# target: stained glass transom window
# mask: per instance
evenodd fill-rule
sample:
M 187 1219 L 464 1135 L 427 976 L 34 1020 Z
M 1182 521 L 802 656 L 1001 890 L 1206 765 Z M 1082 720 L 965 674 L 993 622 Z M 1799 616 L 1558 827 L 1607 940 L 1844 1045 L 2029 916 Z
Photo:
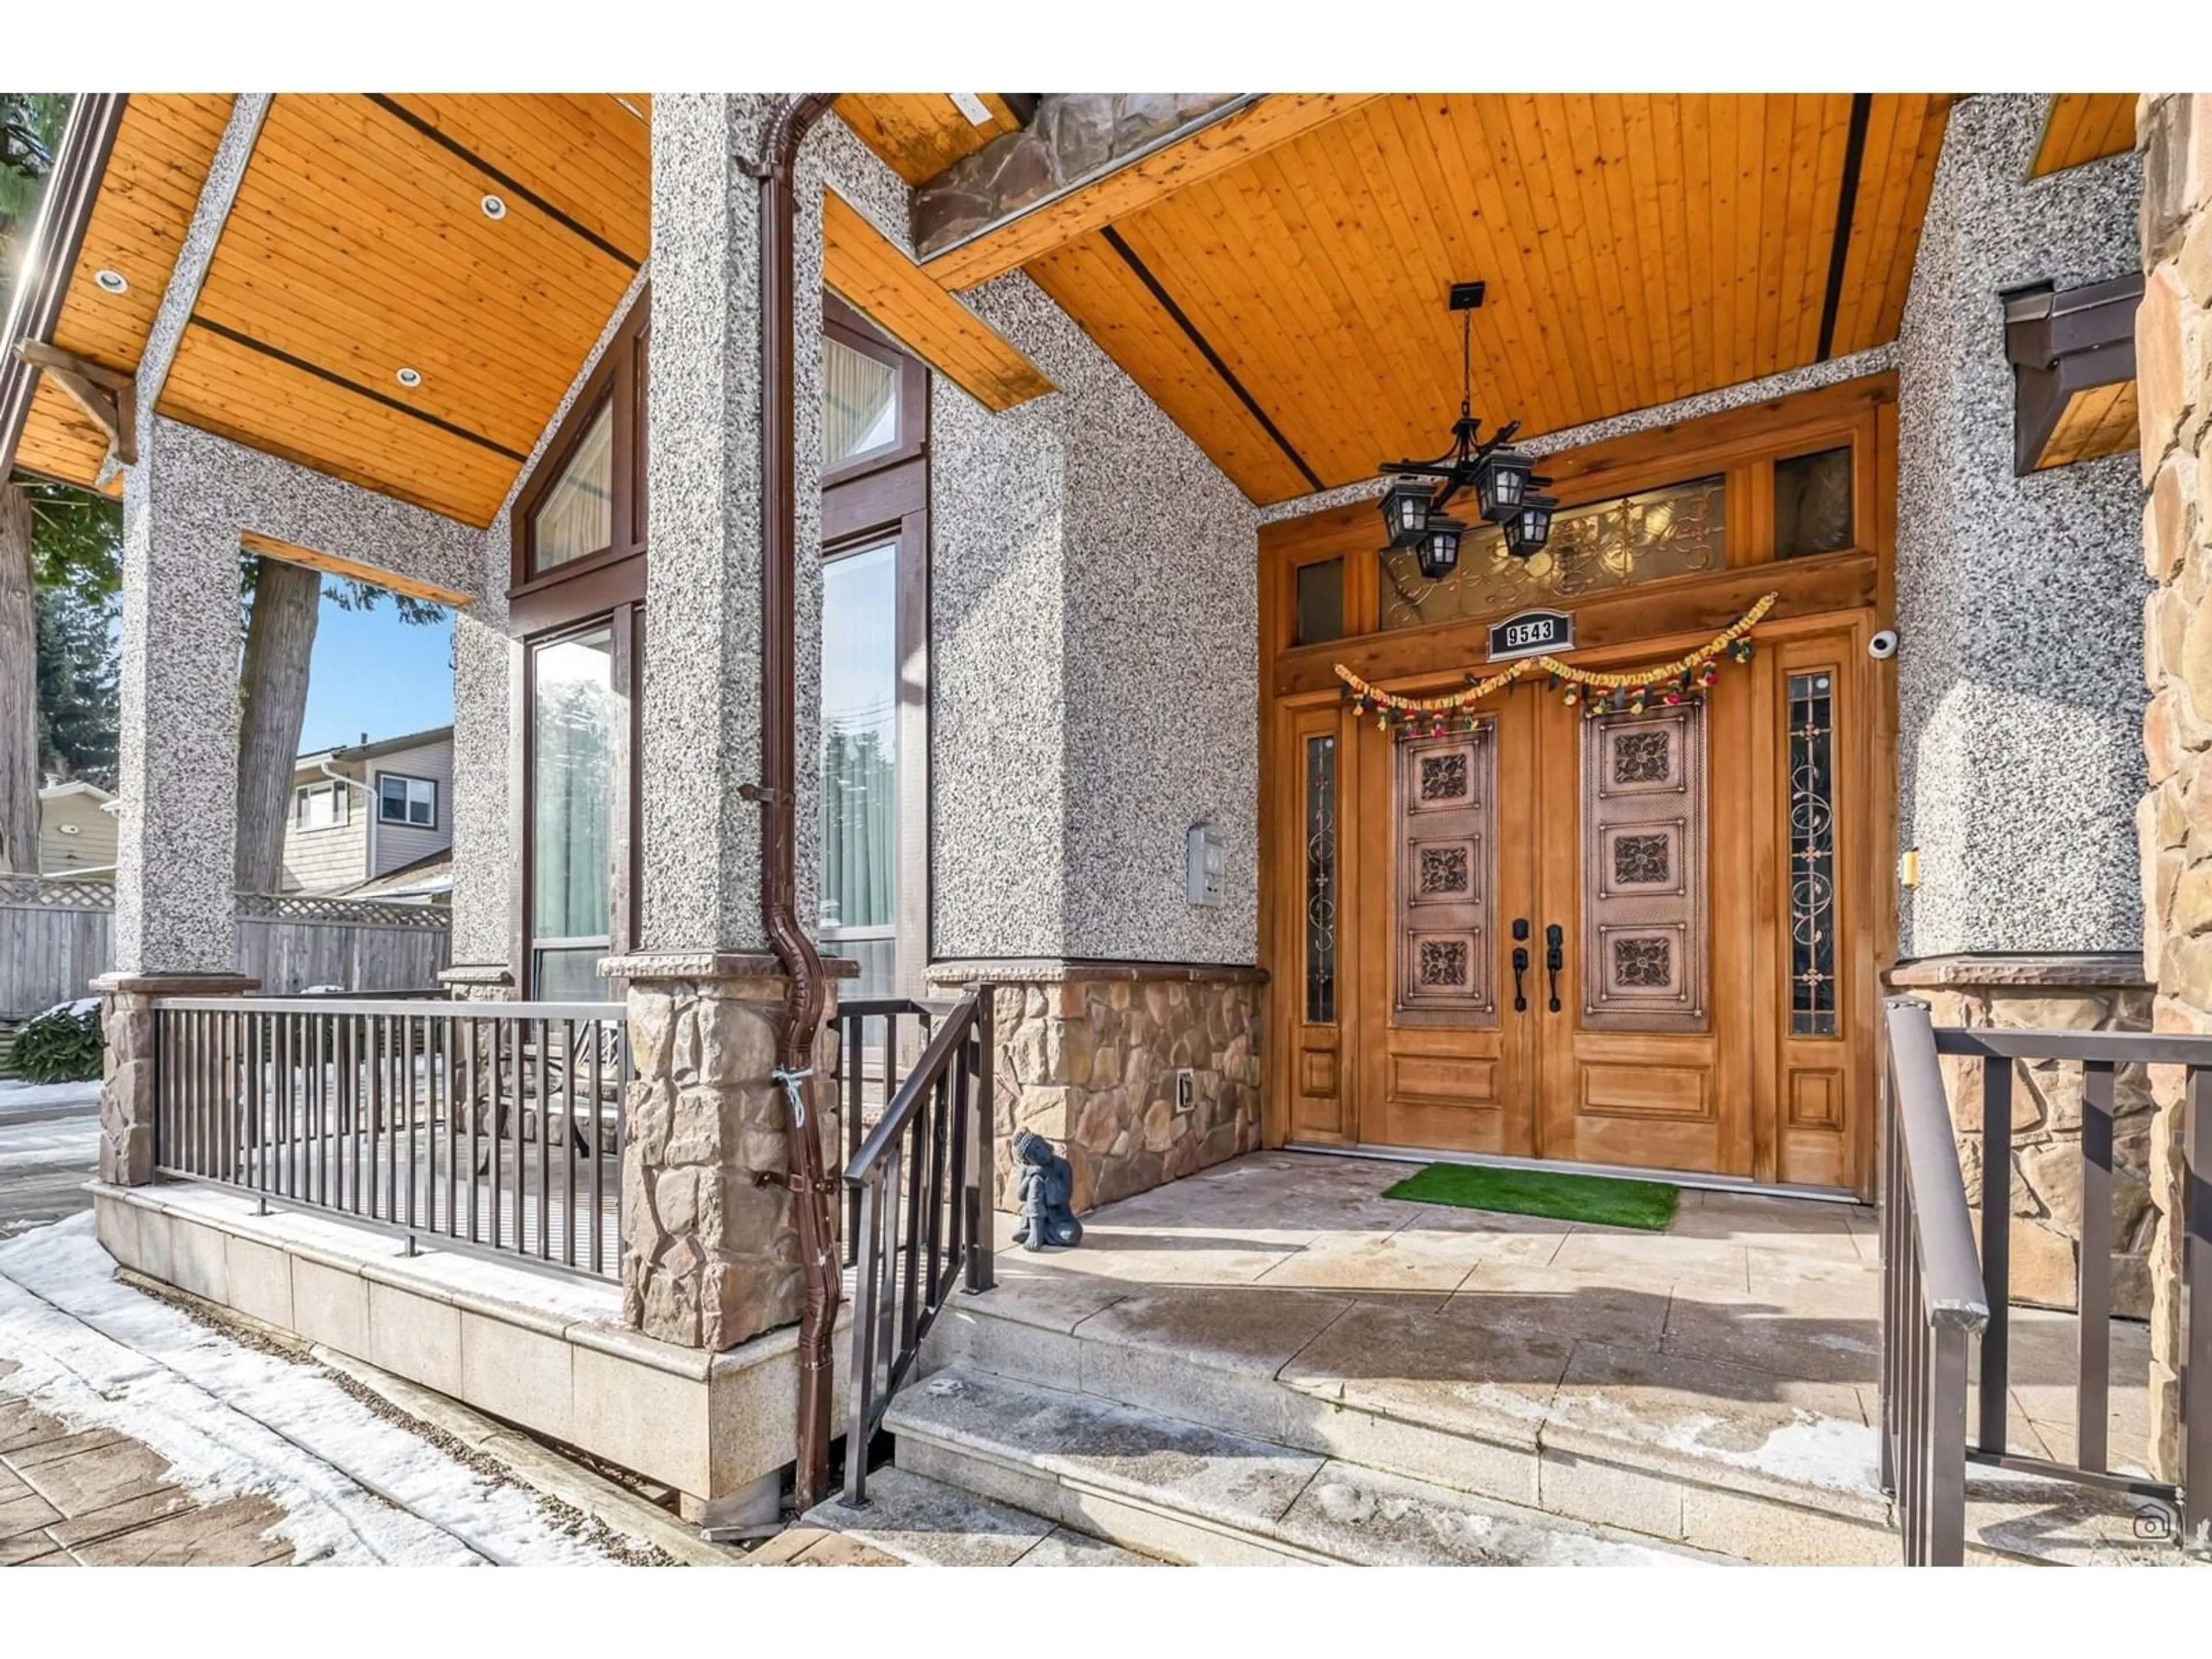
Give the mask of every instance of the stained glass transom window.
M 1422 578 L 1411 550 L 1395 550 L 1384 555 L 1381 624 L 1385 630 L 1477 617 L 1642 583 L 1720 569 L 1726 564 L 1725 477 L 1715 475 L 1560 511 L 1554 518 L 1548 545 L 1526 562 L 1507 554 L 1501 533 L 1487 528 L 1465 538 L 1457 568 L 1441 581 Z

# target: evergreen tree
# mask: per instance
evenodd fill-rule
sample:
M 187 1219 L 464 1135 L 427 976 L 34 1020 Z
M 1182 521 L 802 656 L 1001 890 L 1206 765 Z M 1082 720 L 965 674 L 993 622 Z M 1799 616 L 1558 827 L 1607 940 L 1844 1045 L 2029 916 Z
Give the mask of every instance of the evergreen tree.
M 43 772 L 88 781 L 111 790 L 114 788 L 119 733 L 118 664 L 113 647 L 114 602 L 99 605 L 66 586 L 40 587 L 36 595 L 40 765 Z

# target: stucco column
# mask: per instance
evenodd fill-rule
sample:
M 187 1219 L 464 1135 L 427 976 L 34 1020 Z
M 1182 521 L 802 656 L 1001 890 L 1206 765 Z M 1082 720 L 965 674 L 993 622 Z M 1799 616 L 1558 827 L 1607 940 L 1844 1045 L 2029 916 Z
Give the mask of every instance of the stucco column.
M 141 460 L 125 473 L 117 872 L 114 926 L 114 968 L 126 975 L 228 973 L 236 962 L 234 869 L 240 647 L 239 539 L 236 519 L 226 513 L 214 479 L 200 476 L 177 445 L 178 429 L 156 417 L 141 433 Z
M 759 776 L 762 522 L 757 187 L 750 173 L 767 100 L 738 94 L 669 94 L 653 100 L 652 182 L 653 285 L 647 425 L 653 544 L 648 567 L 641 738 L 643 942 L 649 950 L 763 951 L 757 814 L 738 790 Z
M 2146 290 L 2136 317 L 2141 481 L 2150 489 L 2142 538 L 2148 574 L 2157 586 L 2146 611 L 2144 665 L 2153 696 L 2142 725 L 2149 787 L 2137 811 L 2147 973 L 2155 984 L 2153 1024 L 2160 1030 L 2212 1034 L 2212 846 L 2204 835 L 2212 806 L 2212 525 L 2203 497 L 2212 477 L 2212 95 L 2172 94 L 2149 99 L 2137 114 L 2144 185 L 2140 220 Z M 2151 1472 L 2163 1478 L 2181 1479 L 2179 1419 L 2185 1330 L 2181 1254 L 2184 1075 L 2178 1067 L 2151 1068 L 2156 1111 L 2150 1138 L 2151 1193 L 2159 1212 L 2151 1249 Z

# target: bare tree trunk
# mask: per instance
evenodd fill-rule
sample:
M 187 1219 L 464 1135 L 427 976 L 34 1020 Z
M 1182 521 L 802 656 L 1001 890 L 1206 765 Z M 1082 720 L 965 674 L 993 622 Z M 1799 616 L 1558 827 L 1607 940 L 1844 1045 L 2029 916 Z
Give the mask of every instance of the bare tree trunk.
M 19 485 L 0 482 L 0 872 L 38 873 L 39 758 L 36 624 L 31 568 L 32 517 L 28 494 Z
M 291 809 L 292 785 L 307 693 L 310 661 L 317 629 L 321 586 L 320 574 L 305 567 L 264 556 L 259 562 L 242 662 L 235 875 L 240 891 L 276 893 L 282 886 L 283 845 Z

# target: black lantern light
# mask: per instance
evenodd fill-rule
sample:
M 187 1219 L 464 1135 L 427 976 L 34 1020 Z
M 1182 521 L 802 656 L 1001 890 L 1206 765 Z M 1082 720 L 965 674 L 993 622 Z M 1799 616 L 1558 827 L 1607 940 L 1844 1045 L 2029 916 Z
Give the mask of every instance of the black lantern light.
M 1513 556 L 1525 561 L 1544 548 L 1548 542 L 1553 516 L 1558 503 L 1554 497 L 1530 491 L 1516 513 L 1504 520 L 1503 526 L 1507 551 Z
M 1510 422 L 1486 440 L 1480 438 L 1481 423 L 1471 414 L 1471 313 L 1484 302 L 1483 283 L 1453 283 L 1449 307 L 1462 316 L 1462 404 L 1448 451 L 1433 459 L 1384 462 L 1378 470 L 1393 479 L 1379 502 L 1389 540 L 1384 551 L 1412 549 L 1424 578 L 1439 580 L 1455 568 L 1461 540 L 1468 526 L 1444 515 L 1452 498 L 1462 489 L 1474 489 L 1483 520 L 1503 527 L 1510 552 L 1526 559 L 1546 544 L 1554 501 L 1534 492 L 1548 481 L 1534 474 L 1532 459 L 1510 447 L 1519 424 Z
M 1382 498 L 1380 506 L 1390 548 L 1401 549 L 1415 546 L 1420 542 L 1431 520 L 1434 488 L 1426 482 L 1403 477 L 1394 481 Z
M 1520 452 L 1509 447 L 1492 450 L 1474 464 L 1474 482 L 1481 515 L 1492 524 L 1502 524 L 1518 510 L 1528 491 L 1534 468 L 1532 459 Z
M 1467 526 L 1457 520 L 1441 515 L 1430 518 L 1427 527 L 1414 546 L 1416 562 L 1422 576 L 1431 581 L 1441 580 L 1451 574 L 1458 561 L 1461 542 Z

